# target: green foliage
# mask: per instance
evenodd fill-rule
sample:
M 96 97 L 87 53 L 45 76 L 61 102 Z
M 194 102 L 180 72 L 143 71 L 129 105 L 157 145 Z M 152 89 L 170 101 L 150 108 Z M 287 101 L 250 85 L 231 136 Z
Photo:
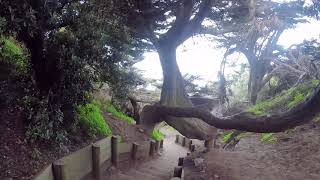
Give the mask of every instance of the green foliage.
M 21 74 L 26 73 L 28 67 L 27 58 L 23 50 L 18 42 L 12 38 L 8 38 L 0 37 L 0 62 L 2 65 L 3 66 L 5 64 L 10 68 L 9 71 L 14 71 Z
M 164 134 L 159 131 L 160 130 L 154 129 L 152 132 L 151 138 L 155 140 L 160 141 L 164 139 Z
M 102 135 L 105 136 L 111 135 L 111 130 L 107 124 L 103 116 L 101 111 L 100 106 L 97 101 L 93 101 L 92 103 L 84 104 L 86 105 L 81 105 L 77 107 L 77 118 L 80 126 L 83 126 L 87 131 L 90 136 Z
M 261 134 L 261 142 L 272 143 L 276 143 L 277 142 L 277 138 L 274 133 L 265 133 Z
M 266 115 L 276 109 L 285 108 L 281 110 L 289 110 L 303 102 L 309 97 L 312 95 L 314 88 L 318 86 L 319 82 L 319 80 L 312 80 L 310 83 L 302 84 L 296 86 L 289 89 L 285 92 L 270 99 L 259 102 L 255 105 L 251 107 L 249 107 L 246 111 L 255 115 Z
M 288 104 L 288 108 L 290 109 L 296 106 L 302 102 L 306 99 L 306 97 L 303 93 L 299 92 L 297 92 L 293 97 L 292 102 L 291 100 Z
M 225 143 L 231 142 L 230 141 L 232 136 L 234 132 L 232 131 L 228 132 L 223 135 L 222 141 Z
M 27 96 L 29 95 L 23 97 L 24 104 L 25 108 L 24 108 L 28 113 L 28 119 L 30 122 L 28 128 L 27 126 L 26 135 L 27 139 L 32 142 L 37 141 L 49 141 L 56 143 L 63 144 L 68 142 L 68 138 L 67 131 L 62 128 L 62 124 L 64 116 L 60 108 L 56 106 L 48 105 L 48 99 L 39 99 L 34 96 Z
M 231 139 L 234 132 L 235 131 L 230 131 L 226 133 L 225 133 L 222 138 L 222 142 L 224 143 L 228 143 L 233 139 Z M 250 132 L 243 132 L 239 134 L 235 137 L 235 140 L 239 140 L 238 141 L 242 138 L 251 134 Z
M 135 124 L 135 120 L 132 118 L 128 116 L 124 113 L 116 108 L 114 105 L 109 102 L 107 102 L 106 105 L 105 110 L 106 108 L 106 111 L 110 113 L 114 116 L 129 123 L 130 124 Z

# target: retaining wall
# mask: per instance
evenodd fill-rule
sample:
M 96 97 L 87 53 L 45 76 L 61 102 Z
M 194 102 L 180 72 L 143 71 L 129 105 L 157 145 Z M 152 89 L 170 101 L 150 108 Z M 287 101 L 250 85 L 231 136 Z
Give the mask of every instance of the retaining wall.
M 159 142 L 151 140 L 152 141 L 145 141 L 130 143 L 118 142 L 121 140 L 116 136 L 111 136 L 98 141 L 66 156 L 54 162 L 48 166 L 43 169 L 39 174 L 34 177 L 34 180 L 81 180 L 85 179 L 89 177 L 94 178 L 100 180 L 102 172 L 109 168 L 111 166 L 117 166 L 119 163 L 130 160 L 135 160 L 141 157 L 153 156 L 155 152 L 162 148 L 163 141 Z

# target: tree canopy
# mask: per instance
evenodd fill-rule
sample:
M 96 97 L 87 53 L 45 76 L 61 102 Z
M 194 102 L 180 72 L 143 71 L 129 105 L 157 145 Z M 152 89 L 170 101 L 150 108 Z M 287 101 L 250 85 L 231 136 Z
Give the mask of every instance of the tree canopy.
M 240 52 L 245 55 L 250 66 L 250 77 L 248 87 L 252 104 L 256 103 L 259 92 L 271 78 L 276 76 L 283 80 L 283 76 L 279 75 L 279 69 L 287 69 L 285 77 L 318 78 L 318 71 L 314 61 L 319 58 L 319 44 L 315 42 L 306 42 L 286 50 L 277 45 L 278 39 L 285 30 L 305 21 L 304 16 L 319 17 L 319 3 L 315 1 L 307 7 L 302 0 L 281 3 L 265 0 L 233 0 L 225 1 L 203 0 L 171 0 L 167 1 L 157 0 L 94 1 L 90 0 L 30 0 L 21 2 L 16 0 L 0 0 L 0 39 L 15 39 L 25 51 L 27 62 L 26 72 L 18 82 L 24 87 L 21 99 L 26 105 L 25 109 L 29 112 L 29 129 L 46 138 L 59 138 L 64 135 L 74 121 L 74 114 L 77 106 L 87 102 L 97 84 L 108 83 L 117 98 L 126 98 L 130 89 L 144 83 L 131 66 L 141 59 L 143 52 L 154 50 L 158 53 L 163 73 L 163 81 L 160 102 L 153 106 L 146 106 L 141 113 L 141 122 L 153 130 L 155 124 L 163 120 L 187 137 L 202 139 L 210 139 L 216 134 L 216 128 L 234 129 L 257 132 L 278 132 L 305 122 L 314 116 L 318 109 L 318 88 L 313 97 L 301 105 L 286 113 L 267 116 L 256 117 L 243 113 L 228 117 L 220 118 L 214 116 L 208 111 L 194 106 L 186 90 L 187 84 L 179 69 L 176 59 L 176 48 L 192 36 L 204 34 L 214 36 L 221 46 L 227 49 L 225 57 L 235 52 Z M 223 82 L 217 89 L 224 92 L 221 96 L 223 100 L 226 93 Z M 220 79 L 225 82 L 222 72 Z M 189 83 L 189 88 L 196 88 Z M 305 67 L 301 62 L 307 62 Z

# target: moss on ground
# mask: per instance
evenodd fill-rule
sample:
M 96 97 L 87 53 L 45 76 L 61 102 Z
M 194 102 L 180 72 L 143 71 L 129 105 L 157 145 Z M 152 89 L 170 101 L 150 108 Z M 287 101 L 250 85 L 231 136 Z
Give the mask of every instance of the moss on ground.
M 278 109 L 290 110 L 298 105 L 303 102 L 313 94 L 313 92 L 314 88 L 318 86 L 320 81 L 318 80 L 313 80 L 309 83 L 305 84 L 301 84 L 289 89 L 285 92 L 281 94 L 270 99 L 259 102 L 255 105 L 248 108 L 246 111 L 254 115 L 266 115 L 273 112 L 273 110 Z

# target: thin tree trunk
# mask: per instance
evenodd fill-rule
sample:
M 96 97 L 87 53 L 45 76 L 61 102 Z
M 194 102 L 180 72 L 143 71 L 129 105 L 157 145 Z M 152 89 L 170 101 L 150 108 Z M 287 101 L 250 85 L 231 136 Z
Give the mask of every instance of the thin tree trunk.
M 265 71 L 264 67 L 261 66 L 264 66 L 259 64 L 259 63 L 254 63 L 250 65 L 250 75 L 248 87 L 248 90 L 250 101 L 252 104 L 256 104 L 257 98 L 258 98 L 258 94 L 262 88 L 263 87 L 263 83 L 262 83 L 264 75 L 265 75 Z

